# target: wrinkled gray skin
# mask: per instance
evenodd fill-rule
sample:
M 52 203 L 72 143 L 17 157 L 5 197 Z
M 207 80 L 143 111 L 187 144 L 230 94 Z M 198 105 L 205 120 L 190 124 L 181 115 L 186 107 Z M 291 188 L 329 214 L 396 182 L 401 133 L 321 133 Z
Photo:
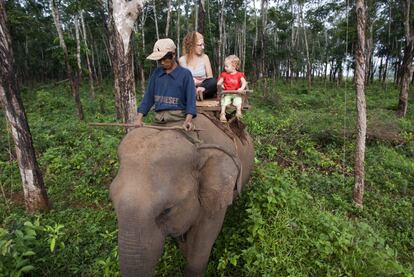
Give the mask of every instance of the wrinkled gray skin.
M 120 169 L 110 188 L 111 196 L 117 214 L 119 231 L 118 236 L 121 276 L 153 276 L 156 264 L 162 253 L 164 242 L 167 235 L 179 238 L 179 245 L 188 263 L 183 276 L 203 276 L 206 268 L 212 247 L 221 229 L 227 207 L 232 203 L 238 176 L 238 168 L 231 156 L 216 148 L 199 149 L 178 131 L 162 131 L 146 128 L 137 128 L 126 136 L 121 143 L 118 150 Z M 245 184 L 248 180 L 253 161 L 253 148 L 251 138 L 247 134 L 248 140 L 242 145 L 238 139 L 236 148 L 231 139 L 215 126 L 204 116 L 200 114 L 194 121 L 197 128 L 206 129 L 198 134 L 204 143 L 220 145 L 231 153 L 238 152 L 242 167 L 241 184 Z

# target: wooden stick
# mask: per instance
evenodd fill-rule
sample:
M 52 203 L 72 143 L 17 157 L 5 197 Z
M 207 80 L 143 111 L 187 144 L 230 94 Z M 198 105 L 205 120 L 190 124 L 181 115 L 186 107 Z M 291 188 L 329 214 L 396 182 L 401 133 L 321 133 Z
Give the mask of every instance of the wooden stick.
M 254 91 L 252 90 L 241 90 L 243 91 L 235 90 L 222 90 L 221 92 L 222 94 L 233 93 L 250 93 Z
M 235 90 L 223 90 L 219 92 L 218 91 L 217 95 L 220 96 L 224 94 L 231 94 L 244 95 L 248 95 L 254 91 L 252 90 L 245 90 L 241 91 Z
M 109 123 L 103 122 L 105 123 L 90 123 L 87 125 L 92 126 L 106 126 L 125 127 L 130 127 L 141 128 L 137 126 L 137 125 L 129 123 Z M 150 128 L 160 130 L 185 130 L 184 127 L 180 126 L 173 126 L 169 127 L 159 126 L 148 125 L 144 125 L 143 128 Z M 203 131 L 206 129 L 193 129 L 195 130 L 190 130 L 193 131 Z

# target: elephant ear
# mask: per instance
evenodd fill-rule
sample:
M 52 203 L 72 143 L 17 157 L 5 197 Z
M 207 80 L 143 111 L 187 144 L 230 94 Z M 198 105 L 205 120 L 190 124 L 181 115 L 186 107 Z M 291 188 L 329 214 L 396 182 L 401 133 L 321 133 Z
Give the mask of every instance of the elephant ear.
M 240 161 L 236 155 L 219 146 L 204 145 L 200 150 L 199 169 L 199 199 L 202 206 L 207 213 L 207 214 L 212 215 L 218 211 L 232 204 L 235 193 L 235 188 L 239 193 L 241 190 L 241 170 Z

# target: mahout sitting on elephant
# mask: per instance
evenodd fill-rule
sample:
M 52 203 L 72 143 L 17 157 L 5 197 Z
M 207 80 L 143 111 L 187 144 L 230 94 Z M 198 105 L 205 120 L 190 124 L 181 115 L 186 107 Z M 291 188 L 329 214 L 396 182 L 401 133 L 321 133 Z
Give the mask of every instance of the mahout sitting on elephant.
M 161 255 L 166 236 L 170 235 L 178 239 L 179 246 L 187 261 L 184 276 L 203 276 L 206 268 L 212 247 L 221 229 L 227 208 L 249 178 L 254 156 L 252 140 L 244 129 L 242 135 L 231 137 L 213 123 L 213 119 L 203 114 L 199 114 L 193 121 L 196 127 L 202 129 L 199 133 L 176 130 L 163 130 L 141 127 L 129 132 L 122 141 L 118 149 L 120 164 L 119 171 L 110 188 L 111 196 L 117 216 L 119 231 L 118 235 L 120 266 L 122 276 L 152 276 L 157 262 Z

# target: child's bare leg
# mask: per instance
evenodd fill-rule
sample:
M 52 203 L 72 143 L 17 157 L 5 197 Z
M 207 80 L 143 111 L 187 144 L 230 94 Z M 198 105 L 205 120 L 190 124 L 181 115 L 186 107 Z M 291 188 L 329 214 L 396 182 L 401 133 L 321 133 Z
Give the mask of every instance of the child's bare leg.
M 228 122 L 227 121 L 225 113 L 226 106 L 224 105 L 221 106 L 220 121 L 224 122 Z
M 242 109 L 241 105 L 237 105 L 236 108 L 236 116 L 237 118 L 241 118 L 242 116 Z
M 197 86 L 196 91 L 197 100 L 202 101 L 203 101 L 203 96 L 205 89 L 204 87 L 198 87 Z

